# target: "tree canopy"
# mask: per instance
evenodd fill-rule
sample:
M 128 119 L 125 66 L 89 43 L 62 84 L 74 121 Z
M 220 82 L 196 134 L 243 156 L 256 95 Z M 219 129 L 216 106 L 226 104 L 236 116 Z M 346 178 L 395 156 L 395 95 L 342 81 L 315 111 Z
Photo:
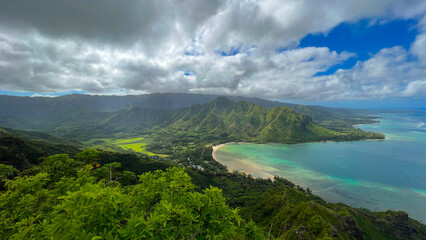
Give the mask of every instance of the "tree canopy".
M 127 183 L 135 181 L 133 172 L 125 171 L 120 175 L 122 181 L 111 181 L 102 177 L 98 174 L 105 169 L 109 171 L 110 166 L 83 165 L 92 161 L 81 161 L 83 157 L 91 156 L 87 152 L 76 156 L 80 161 L 74 160 L 65 154 L 49 156 L 42 162 L 40 172 L 33 176 L 19 176 L 12 180 L 4 179 L 7 190 L 0 194 L 0 229 L 2 238 L 7 239 L 177 239 L 227 239 L 231 238 L 240 239 L 263 239 L 263 232 L 252 223 L 246 224 L 239 215 L 237 209 L 231 209 L 226 203 L 220 189 L 213 187 L 205 189 L 201 192 L 197 192 L 189 177 L 183 168 L 170 168 L 165 171 L 160 170 L 145 173 L 139 176 L 137 184 L 131 185 Z

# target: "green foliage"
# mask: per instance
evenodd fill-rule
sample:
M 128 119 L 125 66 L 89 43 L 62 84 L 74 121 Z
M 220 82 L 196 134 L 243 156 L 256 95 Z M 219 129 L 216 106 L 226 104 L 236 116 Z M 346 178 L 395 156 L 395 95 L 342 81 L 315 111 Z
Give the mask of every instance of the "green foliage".
M 12 136 L 17 137 L 23 139 L 27 139 L 35 142 L 44 143 L 55 145 L 62 145 L 79 147 L 80 145 L 78 142 L 69 140 L 69 139 L 64 138 L 45 133 L 46 132 L 30 131 L 25 131 L 9 128 L 0 128 L 0 136 Z
M 185 239 L 189 238 L 202 239 L 263 239 L 263 232 L 253 223 L 245 224 L 239 215 L 238 211 L 227 206 L 221 192 L 218 188 L 211 187 L 200 192 L 194 191 L 195 187 L 191 182 L 191 178 L 186 174 L 182 168 L 171 168 L 166 171 L 147 172 L 139 177 L 139 183 L 135 185 L 129 185 L 135 182 L 135 174 L 129 171 L 124 171 L 120 173 L 119 181 L 128 185 L 125 189 L 120 184 L 113 186 L 104 181 L 96 182 L 95 177 L 101 169 L 116 169 L 121 167 L 121 163 L 112 163 L 96 168 L 90 165 L 84 166 L 79 162 L 64 154 L 47 157 L 42 163 L 41 172 L 33 176 L 16 177 L 12 180 L 5 180 L 6 191 L 0 193 L 0 235 L 5 239 L 165 239 Z M 87 151 L 79 156 L 86 156 Z M 58 174 L 63 175 L 58 179 Z
M 137 138 L 122 138 L 114 139 L 110 138 L 96 139 L 91 139 L 85 143 L 98 148 L 109 150 L 113 149 L 119 151 L 123 152 L 124 151 L 138 153 L 149 156 L 167 157 L 163 154 L 158 154 L 148 151 L 146 147 L 149 144 L 141 137 Z
M 406 239 L 410 239 L 417 240 L 426 239 L 426 226 L 415 220 L 409 218 L 407 213 L 400 211 L 373 212 L 366 209 L 355 209 L 345 206 L 345 208 L 353 217 L 359 225 L 363 232 L 365 239 L 383 240 Z
M 144 239 L 148 238 L 163 239 L 182 239 L 195 237 L 198 239 L 208 239 L 210 238 L 221 239 L 234 237 L 241 238 L 245 236 L 239 227 L 242 221 L 236 210 L 230 209 L 226 204 L 220 190 L 216 188 L 205 189 L 203 193 L 193 192 L 194 187 L 188 175 L 182 169 L 172 168 L 168 172 L 158 171 L 140 176 L 140 183 L 132 188 L 130 194 L 135 202 L 141 202 L 146 203 L 137 206 L 122 234 L 127 237 Z
M 42 163 L 40 165 L 43 171 L 44 171 L 49 174 L 54 181 L 58 180 L 62 177 L 68 177 L 75 176 L 77 172 L 77 168 L 75 167 L 82 166 L 82 163 L 71 158 L 70 158 L 68 154 L 56 154 L 43 159 Z
M 195 105 L 185 111 L 188 113 L 175 114 L 177 119 L 167 128 L 168 131 L 186 135 L 197 134 L 201 139 L 237 141 L 272 142 L 283 142 L 290 143 L 333 139 L 338 133 L 315 125 L 309 117 L 298 114 L 286 107 L 264 108 L 248 102 L 234 102 L 224 97 L 220 97 L 207 104 L 201 105 Z
M 43 213 L 47 213 L 53 210 L 50 203 L 55 200 L 50 192 L 44 188 L 50 180 L 47 173 L 41 173 L 31 177 L 18 177 L 13 180 L 7 180 L 6 183 L 7 191 L 0 194 L 0 224 L 1 236 L 5 239 L 11 238 L 22 239 L 28 238 L 32 233 L 37 231 L 36 229 L 37 221 Z
M 0 181 L 13 178 L 19 171 L 12 166 L 8 165 L 0 164 Z
M 8 165 L 0 164 L 0 190 L 4 190 L 4 180 L 11 179 L 17 175 L 19 171 L 12 166 Z
M 76 154 L 78 151 L 75 147 L 66 145 L 60 145 L 44 141 L 32 140 L 22 138 L 14 136 L 8 133 L 9 134 L 3 135 L 0 134 L 0 163 L 2 164 L 11 165 L 17 169 L 21 171 L 30 168 L 35 165 L 39 164 L 39 158 L 49 156 L 55 154 L 66 153 L 72 155 Z
M 226 167 L 225 167 L 213 159 L 212 154 L 213 150 L 211 146 L 206 146 L 202 144 L 193 144 L 192 146 L 184 149 L 179 149 L 175 151 L 173 155 L 173 159 L 179 161 L 183 166 L 196 167 L 200 166 L 204 169 L 216 172 L 225 172 L 227 171 Z
M 100 160 L 97 162 L 103 165 L 115 162 L 119 162 L 122 167 L 117 170 L 125 170 L 133 172 L 137 175 L 143 174 L 143 173 L 156 170 L 165 170 L 172 166 L 168 162 L 162 161 L 157 161 L 145 156 L 138 156 L 134 154 L 125 153 L 127 154 L 111 152 L 104 151 L 100 151 Z
M 99 156 L 100 152 L 97 150 L 92 148 L 88 148 L 80 152 L 76 155 L 76 160 L 81 162 L 85 164 L 92 164 L 100 160 Z
M 100 167 L 93 170 L 93 175 L 98 179 L 96 180 L 101 180 L 104 182 L 108 182 L 111 184 L 116 181 L 120 179 L 122 176 L 121 171 L 120 173 L 117 169 L 121 168 L 121 163 L 113 162 L 112 163 L 106 164 Z M 131 174 L 126 174 L 126 178 L 129 178 L 127 179 L 128 181 L 130 177 L 131 179 Z M 125 178 L 123 182 L 128 182 Z M 135 179 L 136 176 L 133 172 L 133 174 Z
M 24 113 L 18 113 L 6 105 L 4 110 L 0 112 L 0 125 L 3 120 L 9 125 L 24 126 L 23 128 L 40 129 L 71 138 L 77 138 L 82 140 L 93 139 L 99 139 L 115 137 L 137 137 L 133 143 L 124 142 L 122 143 L 116 142 L 114 147 L 128 149 L 145 154 L 166 157 L 161 153 L 153 152 L 145 146 L 145 140 L 141 141 L 140 136 L 155 135 L 166 137 L 174 136 L 206 140 L 211 142 L 219 140 L 224 141 L 240 141 L 294 143 L 313 141 L 332 140 L 340 141 L 373 138 L 383 138 L 383 136 L 355 130 L 352 125 L 358 123 L 373 122 L 363 113 L 351 114 L 355 110 L 350 111 L 313 106 L 305 106 L 274 102 L 258 99 L 250 99 L 233 101 L 225 97 L 205 96 L 205 100 L 199 101 L 202 105 L 187 101 L 172 109 L 168 109 L 170 104 L 153 104 L 154 108 L 129 100 L 132 104 L 110 109 L 103 109 L 99 106 L 94 108 L 88 106 L 79 108 L 85 101 L 78 101 L 78 105 L 65 107 L 66 111 L 54 105 L 46 114 L 35 113 L 32 109 Z M 17 124 L 10 123 L 9 119 L 1 119 L 2 112 L 7 115 L 10 111 L 18 117 Z M 34 118 L 34 121 L 27 122 L 20 118 L 23 116 Z M 67 100 L 74 101 L 80 97 L 76 97 Z M 25 134 L 25 136 L 32 136 L 35 134 Z M 47 139 L 54 139 L 51 137 L 43 136 Z M 330 130 L 334 125 L 340 125 Z M 105 103 L 100 105 L 109 106 Z M 96 143 L 100 141 L 90 141 Z M 104 141 L 107 145 L 109 141 Z M 102 102 L 101 98 L 97 99 Z
M 6 129 L 0 129 L 0 163 L 11 165 L 23 172 L 19 173 L 10 166 L 0 165 L 0 170 L 3 186 L 0 196 L 0 237 L 6 239 L 186 239 L 263 239 L 267 238 L 296 239 L 426 239 L 426 227 L 401 212 L 374 213 L 363 209 L 356 209 L 340 204 L 328 204 L 318 197 L 280 177 L 274 181 L 258 179 L 242 174 L 227 173 L 225 168 L 211 158 L 211 145 L 228 141 L 277 142 L 291 143 L 326 140 L 355 140 L 373 138 L 385 138 L 382 134 L 370 133 L 353 128 L 353 124 L 374 122 L 364 113 L 353 113 L 343 109 L 328 109 L 323 107 L 294 105 L 253 99 L 260 106 L 247 102 L 235 102 L 222 97 L 198 102 L 204 104 L 178 109 L 183 106 L 190 106 L 194 102 L 176 103 L 175 109 L 161 109 L 170 104 L 145 105 L 133 99 L 121 104 L 86 104 L 87 109 L 77 108 L 67 101 L 81 100 L 79 96 L 65 98 L 63 103 L 50 105 L 44 110 L 28 108 L 14 117 L 0 117 L 0 121 L 13 125 L 48 130 L 62 135 L 83 138 L 97 138 L 92 144 L 123 145 L 141 152 L 172 155 L 169 162 L 183 166 L 192 166 L 186 169 L 170 168 L 172 164 L 154 159 L 159 157 L 140 156 L 87 149 L 77 154 L 75 147 L 65 146 L 58 143 L 76 146 L 74 142 L 47 134 Z M 14 111 L 4 101 L 0 101 L 0 114 Z M 200 165 L 205 171 L 194 170 Z M 104 106 L 108 105 L 109 111 L 102 111 Z M 33 119 L 27 123 L 21 119 Z M 117 145 L 113 150 L 121 150 Z
M 217 95 L 162 93 L 137 96 L 107 96 L 71 95 L 54 98 L 36 98 L 32 97 L 0 96 L 0 125 L 23 129 L 36 129 L 51 130 L 72 136 L 89 136 L 96 139 L 95 133 L 100 136 L 109 134 L 99 124 L 109 118 L 113 121 L 122 121 L 127 123 L 136 122 L 140 120 L 147 126 L 155 121 L 159 122 L 167 116 L 173 115 L 173 109 L 189 107 L 194 104 L 206 104 L 215 99 Z M 245 101 L 267 108 L 271 108 L 279 106 L 289 107 L 297 113 L 310 116 L 316 122 L 322 123 L 328 122 L 330 126 L 341 125 L 349 129 L 353 124 L 373 122 L 365 116 L 373 112 L 316 106 L 306 106 L 266 100 L 262 99 L 231 96 L 226 97 L 236 102 Z M 137 117 L 137 110 L 132 114 L 120 117 L 129 106 L 139 109 L 146 114 Z M 156 111 L 160 109 L 164 111 Z
M 122 186 L 132 185 L 137 183 L 137 179 L 136 174 L 130 171 L 123 171 L 121 174 L 121 175 L 118 180 Z
M 385 213 L 379 214 L 360 209 L 355 209 L 343 204 L 327 204 L 324 200 L 313 194 L 307 189 L 305 190 L 284 179 L 276 177 L 274 182 L 263 179 L 254 179 L 243 174 L 219 173 L 204 171 L 199 171 L 189 168 L 187 170 L 195 185 L 200 186 L 199 189 L 209 185 L 219 187 L 223 192 L 228 204 L 232 207 L 239 207 L 242 218 L 248 221 L 252 220 L 267 233 L 271 230 L 271 235 L 280 239 L 399 239 L 421 239 L 426 237 L 426 226 L 412 219 L 400 217 L 401 213 Z
M 0 170 L 5 169 L 4 190 L 0 194 L 0 239 L 197 239 L 391 239 L 424 239 L 426 235 L 426 226 L 410 218 L 403 212 L 389 212 L 374 213 L 364 209 L 355 209 L 343 204 L 330 204 L 316 196 L 308 189 L 305 190 L 284 179 L 276 177 L 274 181 L 267 179 L 255 179 L 248 175 L 237 173 L 228 173 L 219 166 L 210 165 L 205 162 L 211 162 L 211 147 L 198 143 L 188 142 L 187 147 L 177 148 L 175 156 L 185 161 L 190 157 L 191 165 L 206 163 L 204 172 L 190 167 L 185 169 L 173 167 L 166 163 L 131 154 L 123 154 L 87 149 L 76 155 L 75 160 L 66 154 L 59 154 L 44 158 L 40 164 L 32 170 L 17 174 L 10 166 L 0 165 Z M 206 170 L 211 167 L 213 171 Z
M 52 237 L 55 239 L 91 239 L 98 236 L 105 238 L 110 238 L 117 236 L 123 221 L 130 215 L 130 210 L 132 203 L 128 197 L 122 193 L 122 190 L 116 187 L 105 187 L 100 183 L 96 184 L 88 184 L 82 187 L 77 191 L 73 192 L 69 192 L 66 196 L 60 197 L 61 203 L 55 207 L 52 219 L 47 226 L 43 234 L 47 237 Z

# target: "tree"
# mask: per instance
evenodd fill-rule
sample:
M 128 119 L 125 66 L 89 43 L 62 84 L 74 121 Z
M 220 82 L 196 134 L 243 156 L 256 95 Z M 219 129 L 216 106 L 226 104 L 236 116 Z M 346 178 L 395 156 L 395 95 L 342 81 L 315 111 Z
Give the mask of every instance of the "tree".
M 104 165 L 94 170 L 94 175 L 100 180 L 102 179 L 106 181 L 112 182 L 118 179 L 121 174 L 117 171 L 115 171 L 116 169 L 121 167 L 121 163 L 113 162 Z
M 76 167 L 82 166 L 82 163 L 71 158 L 70 158 L 68 154 L 56 154 L 45 158 L 41 164 L 42 171 L 46 172 L 49 174 L 53 181 L 58 181 L 61 177 L 66 176 L 68 177 L 75 176 L 78 170 L 78 168 Z
M 12 179 L 19 171 L 13 167 L 14 166 L 8 165 L 0 164 L 0 181 L 2 181 L 8 179 Z
M 81 162 L 85 164 L 92 164 L 98 162 L 100 159 L 99 154 L 100 156 L 100 152 L 97 150 L 93 148 L 88 148 L 84 150 L 76 155 L 76 160 Z
M 262 231 L 252 223 L 245 225 L 237 210 L 227 206 L 220 190 L 214 187 L 207 188 L 202 193 L 194 191 L 195 187 L 191 182 L 191 178 L 186 174 L 182 168 L 170 168 L 166 171 L 149 172 L 139 176 L 139 183 L 122 188 L 120 184 L 112 184 L 108 181 L 95 182 L 95 178 L 90 175 L 101 173 L 103 168 L 107 174 L 110 169 L 121 167 L 119 163 L 111 163 L 94 170 L 87 165 L 83 168 L 80 162 L 70 158 L 66 155 L 55 155 L 44 159 L 41 172 L 34 176 L 17 177 L 12 180 L 5 180 L 7 191 L 0 193 L 0 235 L 7 239 L 167 239 L 228 239 L 232 238 L 241 239 L 262 239 Z M 121 174 L 119 181 L 125 183 L 133 182 L 135 175 L 131 172 L 126 171 Z M 58 173 L 63 174 L 60 179 Z
M 136 174 L 132 172 L 128 171 L 123 171 L 121 175 L 118 179 L 122 186 L 133 185 L 131 184 L 136 184 L 137 180 Z

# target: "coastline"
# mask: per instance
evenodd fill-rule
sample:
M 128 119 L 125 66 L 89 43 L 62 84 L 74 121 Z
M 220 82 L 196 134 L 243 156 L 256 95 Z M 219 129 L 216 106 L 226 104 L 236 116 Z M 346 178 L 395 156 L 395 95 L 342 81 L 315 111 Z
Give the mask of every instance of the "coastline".
M 246 142 L 229 142 L 227 143 L 223 143 L 218 145 L 212 146 L 213 151 L 212 152 L 212 158 L 217 162 L 225 166 L 228 170 L 228 172 L 232 172 L 236 171 L 238 172 L 242 172 L 255 178 L 271 179 L 273 182 L 275 175 L 268 172 L 262 166 L 252 162 L 248 163 L 242 159 L 235 159 L 235 162 L 239 162 L 240 164 L 239 168 L 237 169 L 222 162 L 218 161 L 216 154 L 217 150 L 225 145 L 238 143 L 239 144 L 250 144 Z M 289 144 L 300 144 L 315 143 L 340 142 L 363 141 L 383 141 L 387 140 L 385 135 L 385 138 L 376 138 L 356 140 L 342 141 L 335 141 L 331 140 L 321 141 L 306 142 L 294 143 L 286 143 Z M 377 122 L 357 124 L 352 125 L 353 128 L 362 129 L 356 126 L 375 124 L 380 123 L 378 120 Z M 246 166 L 247 169 L 241 168 L 242 166 Z M 382 117 L 377 116 L 377 120 Z M 262 144 L 261 142 L 256 144 Z
M 228 144 L 234 143 L 236 142 L 228 142 L 230 143 L 225 143 L 213 146 L 212 149 L 213 149 L 212 154 L 213 159 L 218 162 L 216 158 L 216 155 L 215 154 L 218 149 Z
M 238 164 L 238 169 L 234 167 L 229 164 L 225 164 L 217 159 L 216 152 L 218 149 L 226 145 L 230 144 L 234 144 L 237 142 L 231 142 L 227 143 L 221 144 L 211 147 L 213 148 L 212 154 L 213 160 L 225 166 L 228 170 L 228 172 L 232 172 L 236 171 L 238 172 L 242 172 L 248 175 L 250 175 L 254 178 L 271 179 L 273 182 L 274 180 L 275 175 L 265 170 L 262 166 L 257 164 L 250 161 L 248 162 L 244 160 L 246 159 L 234 159 L 234 162 Z M 239 142 L 239 144 L 246 144 L 243 142 Z
M 217 160 L 216 153 L 217 150 L 222 147 L 229 144 L 236 143 L 234 142 L 227 142 L 229 143 L 225 143 L 213 146 L 212 149 L 213 149 L 212 154 L 212 156 L 213 160 L 225 166 L 225 167 L 229 170 L 227 171 L 232 173 L 233 171 L 233 169 L 231 169 L 227 166 L 221 163 L 221 162 Z

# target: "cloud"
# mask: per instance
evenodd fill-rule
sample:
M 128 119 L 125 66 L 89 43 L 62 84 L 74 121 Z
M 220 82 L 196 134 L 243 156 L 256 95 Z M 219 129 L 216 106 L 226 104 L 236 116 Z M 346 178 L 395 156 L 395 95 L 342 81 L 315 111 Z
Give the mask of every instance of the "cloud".
M 418 81 L 413 81 L 408 83 L 408 85 L 403 91 L 401 95 L 404 96 L 425 96 L 426 94 L 426 80 L 416 80 Z
M 24 28 L 24 30 L 34 29 L 44 35 L 56 38 L 73 38 L 91 40 L 99 42 L 110 42 L 121 45 L 142 42 L 148 45 L 154 45 L 159 42 L 170 39 L 183 33 L 184 38 L 186 33 L 190 32 L 218 9 L 220 2 L 215 0 L 209 1 L 150 1 L 130 0 L 125 2 L 113 0 L 93 0 L 89 1 L 79 0 L 67 0 L 63 1 L 49 0 L 33 1 L 18 0 L 3 2 L 0 11 L 0 22 L 12 28 Z
M 426 66 L 424 62 L 413 60 L 409 52 L 402 47 L 396 46 L 397 47 L 383 49 L 371 58 L 363 62 L 358 62 L 352 69 L 344 70 L 338 70 L 335 74 L 326 77 L 330 79 L 336 79 L 341 85 L 346 87 L 341 91 L 346 94 L 345 98 L 350 99 L 365 99 L 390 97 L 419 97 L 424 96 L 425 91 L 420 89 L 425 87 L 421 84 L 426 81 Z M 338 95 L 331 98 L 340 99 Z M 412 87 L 418 87 L 419 89 L 415 90 Z
M 317 74 L 357 56 L 353 53 L 332 51 L 322 47 L 298 48 L 298 41 L 308 33 L 326 33 L 341 22 L 355 22 L 364 18 L 385 20 L 415 18 L 421 18 L 426 13 L 426 1 L 408 0 L 346 0 L 280 1 L 276 0 L 254 1 L 204 1 L 192 0 L 170 1 L 166 0 L 150 1 L 129 0 L 125 3 L 113 0 L 95 0 L 91 1 L 75 0 L 58 1 L 52 0 L 30 1 L 17 0 L 5 2 L 0 9 L 0 88 L 17 91 L 48 92 L 64 92 L 72 90 L 103 94 L 147 93 L 152 92 L 194 92 L 245 95 L 281 99 L 293 99 L 314 100 L 380 98 L 386 96 L 423 96 L 426 56 L 422 50 L 426 47 L 426 34 L 421 30 L 409 51 L 399 47 L 384 49 L 364 62 L 358 62 L 352 69 L 340 70 L 330 76 L 317 76 Z M 418 28 L 422 29 L 426 20 L 419 20 Z M 224 56 L 218 53 L 231 51 L 235 54 Z
M 411 53 L 419 58 L 419 60 L 424 61 L 422 62 L 426 63 L 426 50 L 425 52 L 426 46 L 426 33 L 422 33 L 417 36 L 414 42 L 411 47 Z

